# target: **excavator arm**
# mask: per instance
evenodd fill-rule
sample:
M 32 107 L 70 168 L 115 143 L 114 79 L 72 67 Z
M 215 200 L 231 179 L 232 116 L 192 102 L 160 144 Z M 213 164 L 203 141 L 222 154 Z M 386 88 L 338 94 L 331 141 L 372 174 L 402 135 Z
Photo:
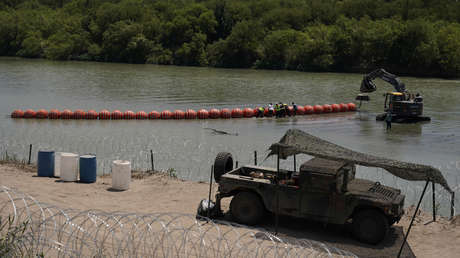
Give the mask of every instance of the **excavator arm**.
M 373 92 L 376 90 L 376 86 L 373 80 L 378 77 L 379 78 L 389 83 L 394 87 L 397 92 L 406 92 L 405 86 L 403 82 L 396 76 L 388 72 L 381 68 L 380 68 L 364 76 L 364 77 L 361 84 L 360 91 L 368 93 Z

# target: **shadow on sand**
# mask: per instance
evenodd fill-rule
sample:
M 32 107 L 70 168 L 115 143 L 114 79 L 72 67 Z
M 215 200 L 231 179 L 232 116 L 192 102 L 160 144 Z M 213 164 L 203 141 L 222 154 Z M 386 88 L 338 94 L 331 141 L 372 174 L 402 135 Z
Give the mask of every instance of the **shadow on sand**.
M 308 220 L 281 216 L 279 220 L 278 234 L 276 234 L 275 221 L 275 217 L 271 214 L 257 226 L 282 238 L 284 242 L 295 244 L 297 240 L 302 239 L 319 241 L 337 248 L 351 252 L 360 257 L 396 257 L 398 253 L 404 238 L 403 228 L 397 224 L 392 226 L 387 237 L 380 244 L 373 245 L 362 243 L 354 239 L 351 233 L 351 225 L 338 225 L 326 224 Z M 402 252 L 401 257 L 416 257 L 407 242 Z M 232 221 L 231 215 L 227 213 L 219 220 Z

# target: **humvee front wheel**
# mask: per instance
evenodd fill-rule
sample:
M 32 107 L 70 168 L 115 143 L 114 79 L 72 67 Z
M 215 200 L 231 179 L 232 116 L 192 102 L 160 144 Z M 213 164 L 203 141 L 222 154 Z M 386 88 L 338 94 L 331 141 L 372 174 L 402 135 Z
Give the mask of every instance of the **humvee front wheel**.
M 387 219 L 381 212 L 374 210 L 363 210 L 354 215 L 353 220 L 353 234 L 359 241 L 371 244 L 376 244 L 380 242 L 384 239 L 387 234 L 389 230 L 389 224 Z
M 260 221 L 263 216 L 265 211 L 262 203 L 260 199 L 256 194 L 249 192 L 240 192 L 234 196 L 230 204 L 230 210 L 232 215 L 238 223 L 249 225 L 253 225 Z

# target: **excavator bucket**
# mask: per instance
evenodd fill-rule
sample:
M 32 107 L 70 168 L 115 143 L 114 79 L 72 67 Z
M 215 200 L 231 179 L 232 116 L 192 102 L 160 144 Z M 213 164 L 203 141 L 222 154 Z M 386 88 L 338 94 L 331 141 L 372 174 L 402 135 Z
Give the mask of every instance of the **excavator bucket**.
M 372 80 L 366 76 L 365 76 L 362 81 L 360 89 L 360 92 L 371 93 L 369 92 L 374 92 L 376 90 L 376 86 Z

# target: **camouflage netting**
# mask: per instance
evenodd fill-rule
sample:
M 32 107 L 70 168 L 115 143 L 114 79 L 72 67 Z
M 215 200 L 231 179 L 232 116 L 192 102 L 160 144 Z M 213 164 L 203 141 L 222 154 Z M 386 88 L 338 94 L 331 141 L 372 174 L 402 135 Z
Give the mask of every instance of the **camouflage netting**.
M 452 191 L 446 181 L 441 172 L 437 169 L 431 166 L 412 163 L 399 161 L 371 155 L 354 151 L 340 146 L 319 138 L 297 129 L 289 129 L 279 142 L 271 145 L 269 156 L 279 154 L 280 158 L 285 159 L 289 156 L 302 153 L 317 157 L 339 161 L 343 161 L 359 165 L 370 167 L 378 167 L 386 170 L 392 174 L 403 179 L 414 181 L 430 181 L 439 184 L 452 194 Z

